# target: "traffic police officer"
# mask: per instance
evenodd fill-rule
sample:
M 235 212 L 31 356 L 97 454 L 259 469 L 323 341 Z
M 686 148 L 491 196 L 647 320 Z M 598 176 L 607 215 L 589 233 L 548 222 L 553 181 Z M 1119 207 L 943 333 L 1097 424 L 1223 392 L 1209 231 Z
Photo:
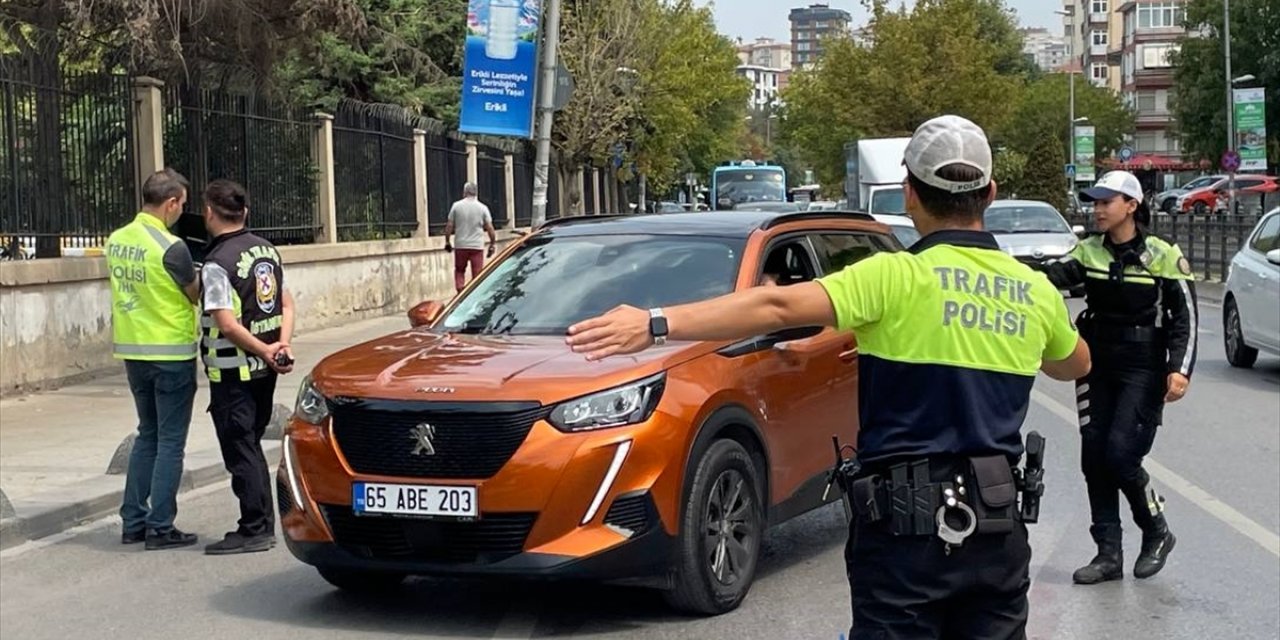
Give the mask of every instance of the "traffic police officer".
M 214 180 L 205 189 L 205 222 L 213 239 L 202 271 L 204 290 L 201 322 L 203 357 L 210 384 L 210 407 L 226 468 L 232 476 L 232 488 L 239 501 L 241 515 L 237 529 L 204 549 L 210 556 L 268 550 L 274 543 L 274 523 L 269 470 L 260 444 L 271 417 L 277 374 L 292 371 L 292 356 L 289 345 L 294 323 L 293 297 L 287 292 L 280 256 L 275 246 L 247 230 L 248 197 L 242 186 L 227 180 Z
M 1073 574 L 1075 583 L 1092 584 L 1121 578 L 1123 561 L 1119 495 L 1126 497 L 1136 524 L 1143 533 L 1142 548 L 1132 571 L 1137 578 L 1149 578 L 1161 570 L 1176 541 L 1163 515 L 1163 500 L 1151 486 L 1141 461 L 1151 448 L 1162 417 L 1164 403 L 1178 400 L 1186 393 L 1196 356 L 1197 310 L 1190 266 L 1178 247 L 1144 230 L 1151 216 L 1138 179 L 1126 171 L 1112 171 L 1080 195 L 1082 201 L 1094 203 L 1094 216 L 1101 234 L 1086 238 L 1066 257 L 1043 267 L 1054 284 L 1064 289 L 1084 284 L 1088 305 L 1076 324 L 1098 359 L 1091 373 L 1077 382 L 1077 403 L 1082 442 L 1082 466 L 1091 506 L 1091 533 L 1099 548 L 1096 558 Z
M 649 311 L 624 306 L 569 328 L 568 344 L 591 359 L 640 351 L 662 339 L 731 341 L 788 327 L 821 325 L 856 330 L 860 348 L 858 457 L 864 466 L 852 485 L 855 507 L 846 554 L 853 609 L 852 638 L 1023 638 L 1027 621 L 1030 553 L 1025 525 L 1019 520 L 1012 464 L 1024 453 L 1020 431 L 1038 369 L 1059 380 L 1075 380 L 1089 371 L 1089 351 L 1072 326 L 1062 297 L 1048 280 L 1001 251 L 992 235 L 982 231 L 983 212 L 995 195 L 990 147 L 984 132 L 974 122 L 945 115 L 920 125 L 905 151 L 907 208 L 923 237 L 906 252 L 880 253 L 815 282 L 779 287 L 755 287 L 708 301 Z
M 111 291 L 114 358 L 123 360 L 140 422 L 130 456 L 120 514 L 123 522 L 122 543 L 129 544 L 144 542 L 148 551 L 194 545 L 198 538 L 174 527 L 184 456 L 196 389 L 196 324 L 194 304 L 199 293 L 198 279 L 188 247 L 168 230 L 178 220 L 187 197 L 188 183 L 184 177 L 168 168 L 149 176 L 142 186 L 143 207 L 132 222 L 112 233 L 105 246 Z

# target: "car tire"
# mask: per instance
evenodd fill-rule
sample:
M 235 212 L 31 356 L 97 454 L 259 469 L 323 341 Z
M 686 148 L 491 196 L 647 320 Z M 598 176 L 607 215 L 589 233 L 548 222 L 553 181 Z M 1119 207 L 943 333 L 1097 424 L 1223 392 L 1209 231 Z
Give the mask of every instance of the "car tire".
M 699 460 L 685 503 L 678 543 L 675 588 L 664 593 L 667 604 L 682 612 L 706 615 L 719 615 L 736 609 L 745 598 L 753 581 L 759 558 L 765 521 L 760 494 L 761 483 L 751 455 L 736 441 L 724 439 L 713 442 Z
M 1199 201 L 1193 204 L 1193 213 L 1196 215 L 1205 215 L 1209 212 L 1209 208 L 1203 201 Z
M 1244 368 L 1251 368 L 1257 360 L 1258 350 L 1248 346 L 1243 340 L 1243 335 L 1238 307 L 1233 298 L 1228 298 L 1224 305 L 1224 344 L 1227 360 L 1233 367 Z
M 406 579 L 406 573 L 343 569 L 327 567 L 317 567 L 317 571 L 326 582 L 344 591 L 361 594 L 378 593 L 384 593 L 395 589 Z
M 1166 198 L 1161 204 L 1160 209 L 1167 214 L 1173 214 L 1176 202 L 1176 198 Z

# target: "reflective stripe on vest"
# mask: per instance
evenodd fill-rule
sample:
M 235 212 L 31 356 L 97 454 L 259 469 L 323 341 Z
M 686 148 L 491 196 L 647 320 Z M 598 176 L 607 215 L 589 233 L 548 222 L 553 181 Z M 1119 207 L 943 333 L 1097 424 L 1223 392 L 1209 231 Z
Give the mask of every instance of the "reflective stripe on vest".
M 113 354 L 119 356 L 180 356 L 186 359 L 195 357 L 198 353 L 195 343 L 187 345 L 142 345 L 114 343 L 113 348 Z

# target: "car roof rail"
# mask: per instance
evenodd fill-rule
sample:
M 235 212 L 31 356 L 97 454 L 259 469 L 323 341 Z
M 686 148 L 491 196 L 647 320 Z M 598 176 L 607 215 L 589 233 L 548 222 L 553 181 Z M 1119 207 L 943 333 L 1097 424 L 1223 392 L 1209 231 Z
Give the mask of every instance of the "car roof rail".
M 785 223 L 817 219 L 838 218 L 851 218 L 863 221 L 876 222 L 875 218 L 867 213 L 863 212 L 840 210 L 822 210 L 790 213 L 782 214 L 771 218 L 761 223 L 760 230 L 767 230 Z
M 585 222 L 596 220 L 612 219 L 628 217 L 635 217 L 634 215 L 622 214 L 599 214 L 595 215 L 571 216 L 566 216 L 547 220 L 533 231 L 541 230 L 545 228 L 563 226 L 569 224 Z M 640 215 L 648 215 L 646 214 L 637 214 Z

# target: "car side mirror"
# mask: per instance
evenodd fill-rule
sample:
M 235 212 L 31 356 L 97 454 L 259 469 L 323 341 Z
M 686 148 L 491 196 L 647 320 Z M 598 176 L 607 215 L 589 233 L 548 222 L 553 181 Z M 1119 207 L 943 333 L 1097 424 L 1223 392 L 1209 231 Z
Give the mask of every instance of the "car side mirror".
M 408 312 L 408 316 L 412 327 L 417 327 L 430 325 L 437 320 L 444 309 L 444 304 L 438 301 L 433 300 L 420 303 L 412 308 Z
M 1272 264 L 1280 265 L 1280 249 L 1274 249 L 1266 252 L 1266 260 Z
M 1071 228 L 1073 234 L 1079 237 L 1085 236 L 1086 230 L 1083 225 L 1073 225 Z

